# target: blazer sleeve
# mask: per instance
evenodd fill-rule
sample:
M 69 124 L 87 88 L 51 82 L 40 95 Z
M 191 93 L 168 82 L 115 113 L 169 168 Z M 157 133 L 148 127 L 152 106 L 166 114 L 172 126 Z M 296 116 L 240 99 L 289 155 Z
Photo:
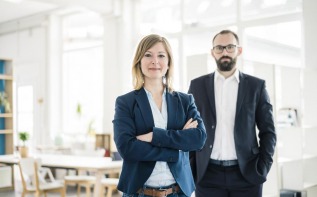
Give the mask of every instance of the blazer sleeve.
M 162 147 L 153 146 L 152 144 L 138 140 L 136 138 L 136 127 L 134 121 L 133 114 L 131 108 L 131 100 L 127 99 L 123 96 L 116 98 L 115 109 L 115 113 L 113 122 L 114 132 L 114 140 L 119 153 L 125 161 L 156 161 L 177 162 L 179 156 L 179 152 L 178 150 Z
M 202 148 L 205 142 L 207 136 L 206 134 L 205 127 L 195 104 L 193 96 L 189 94 L 187 101 L 187 106 L 183 107 L 185 110 L 178 113 L 185 113 L 186 122 L 191 118 L 197 120 L 198 124 L 197 128 L 193 128 L 189 129 L 181 130 L 170 129 L 166 130 L 158 128 L 153 127 L 153 134 L 152 145 L 159 147 L 163 147 L 180 150 L 185 151 L 193 151 L 198 150 Z M 182 110 L 177 110 L 180 111 Z
M 273 111 L 272 106 L 270 103 L 269 95 L 268 94 L 265 87 L 265 82 L 263 82 L 261 89 L 261 93 L 259 101 L 256 112 L 256 119 L 257 125 L 259 132 L 259 136 L 260 152 L 259 157 L 260 161 L 258 164 L 263 174 L 267 174 L 273 162 L 273 156 L 276 143 L 276 135 L 273 117 Z M 264 164 L 266 166 L 260 166 Z

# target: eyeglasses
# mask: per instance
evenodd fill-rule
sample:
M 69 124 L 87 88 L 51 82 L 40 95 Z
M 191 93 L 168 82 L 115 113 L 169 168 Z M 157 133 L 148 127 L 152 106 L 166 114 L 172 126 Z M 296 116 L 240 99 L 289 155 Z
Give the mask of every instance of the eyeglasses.
M 239 46 L 231 44 L 230 44 L 226 46 L 224 46 L 218 45 L 213 47 L 213 51 L 217 54 L 221 54 L 222 53 L 225 48 L 228 53 L 232 53 L 235 52 L 236 48 L 239 47 Z

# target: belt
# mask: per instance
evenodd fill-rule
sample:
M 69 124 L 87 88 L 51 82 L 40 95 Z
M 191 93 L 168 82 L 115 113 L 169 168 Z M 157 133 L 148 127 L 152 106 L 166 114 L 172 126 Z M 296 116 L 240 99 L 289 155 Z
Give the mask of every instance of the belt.
M 165 189 L 159 188 L 146 188 L 142 189 L 144 188 L 138 190 L 137 192 L 138 194 L 142 194 L 143 193 L 145 195 L 155 197 L 164 197 L 170 194 L 174 193 L 178 193 L 180 191 L 180 187 L 177 185 L 175 185 L 169 188 L 163 188 Z
M 211 159 L 210 158 L 209 163 L 217 165 L 226 167 L 230 166 L 234 166 L 238 165 L 238 160 L 217 160 Z

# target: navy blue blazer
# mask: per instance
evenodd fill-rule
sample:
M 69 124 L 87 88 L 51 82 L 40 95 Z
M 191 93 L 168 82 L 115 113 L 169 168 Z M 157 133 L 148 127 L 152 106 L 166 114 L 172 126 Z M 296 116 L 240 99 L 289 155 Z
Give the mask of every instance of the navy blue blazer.
M 264 80 L 239 72 L 239 79 L 238 94 L 237 101 L 231 101 L 236 103 L 236 111 L 234 127 L 234 137 L 236 152 L 240 170 L 245 179 L 254 184 L 260 184 L 264 182 L 272 164 L 274 151 L 276 143 L 276 135 L 272 112 L 272 107 L 266 88 Z M 214 90 L 214 72 L 192 80 L 189 89 L 189 93 L 193 94 L 197 107 L 200 112 L 206 127 L 207 135 L 207 139 L 205 145 L 201 151 L 190 153 L 191 164 L 194 177 L 196 182 L 199 182 L 203 177 L 207 168 L 214 143 L 215 131 L 217 123 Z M 260 132 L 256 132 L 256 126 Z M 257 138 L 258 134 L 259 142 Z
M 185 195 L 190 196 L 195 188 L 189 161 L 189 151 L 200 150 L 203 146 L 206 139 L 206 131 L 202 120 L 194 102 L 193 96 L 178 92 L 166 93 L 168 117 L 167 130 L 154 127 L 154 121 L 151 109 L 145 90 L 142 88 L 139 90 L 135 90 L 117 98 L 115 106 L 115 113 L 113 122 L 114 130 L 114 140 L 119 153 L 123 159 L 123 165 L 118 186 L 119 190 L 125 193 L 134 194 L 143 186 L 153 171 L 156 161 L 166 161 L 176 181 Z M 137 140 L 136 136 L 147 133 L 153 131 L 153 138 L 151 143 Z M 198 126 L 194 129 L 190 129 L 182 130 L 185 124 L 191 118 L 198 121 Z

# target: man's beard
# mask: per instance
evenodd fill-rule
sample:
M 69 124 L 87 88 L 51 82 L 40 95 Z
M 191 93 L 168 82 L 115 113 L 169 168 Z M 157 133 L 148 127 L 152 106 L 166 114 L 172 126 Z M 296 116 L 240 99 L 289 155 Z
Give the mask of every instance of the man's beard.
M 222 57 L 218 60 L 216 60 L 216 62 L 217 66 L 220 71 L 231 71 L 236 64 L 237 58 L 238 57 L 232 58 L 228 56 L 224 56 Z M 222 62 L 221 60 L 223 59 L 226 58 L 230 59 L 230 61 L 226 61 Z

